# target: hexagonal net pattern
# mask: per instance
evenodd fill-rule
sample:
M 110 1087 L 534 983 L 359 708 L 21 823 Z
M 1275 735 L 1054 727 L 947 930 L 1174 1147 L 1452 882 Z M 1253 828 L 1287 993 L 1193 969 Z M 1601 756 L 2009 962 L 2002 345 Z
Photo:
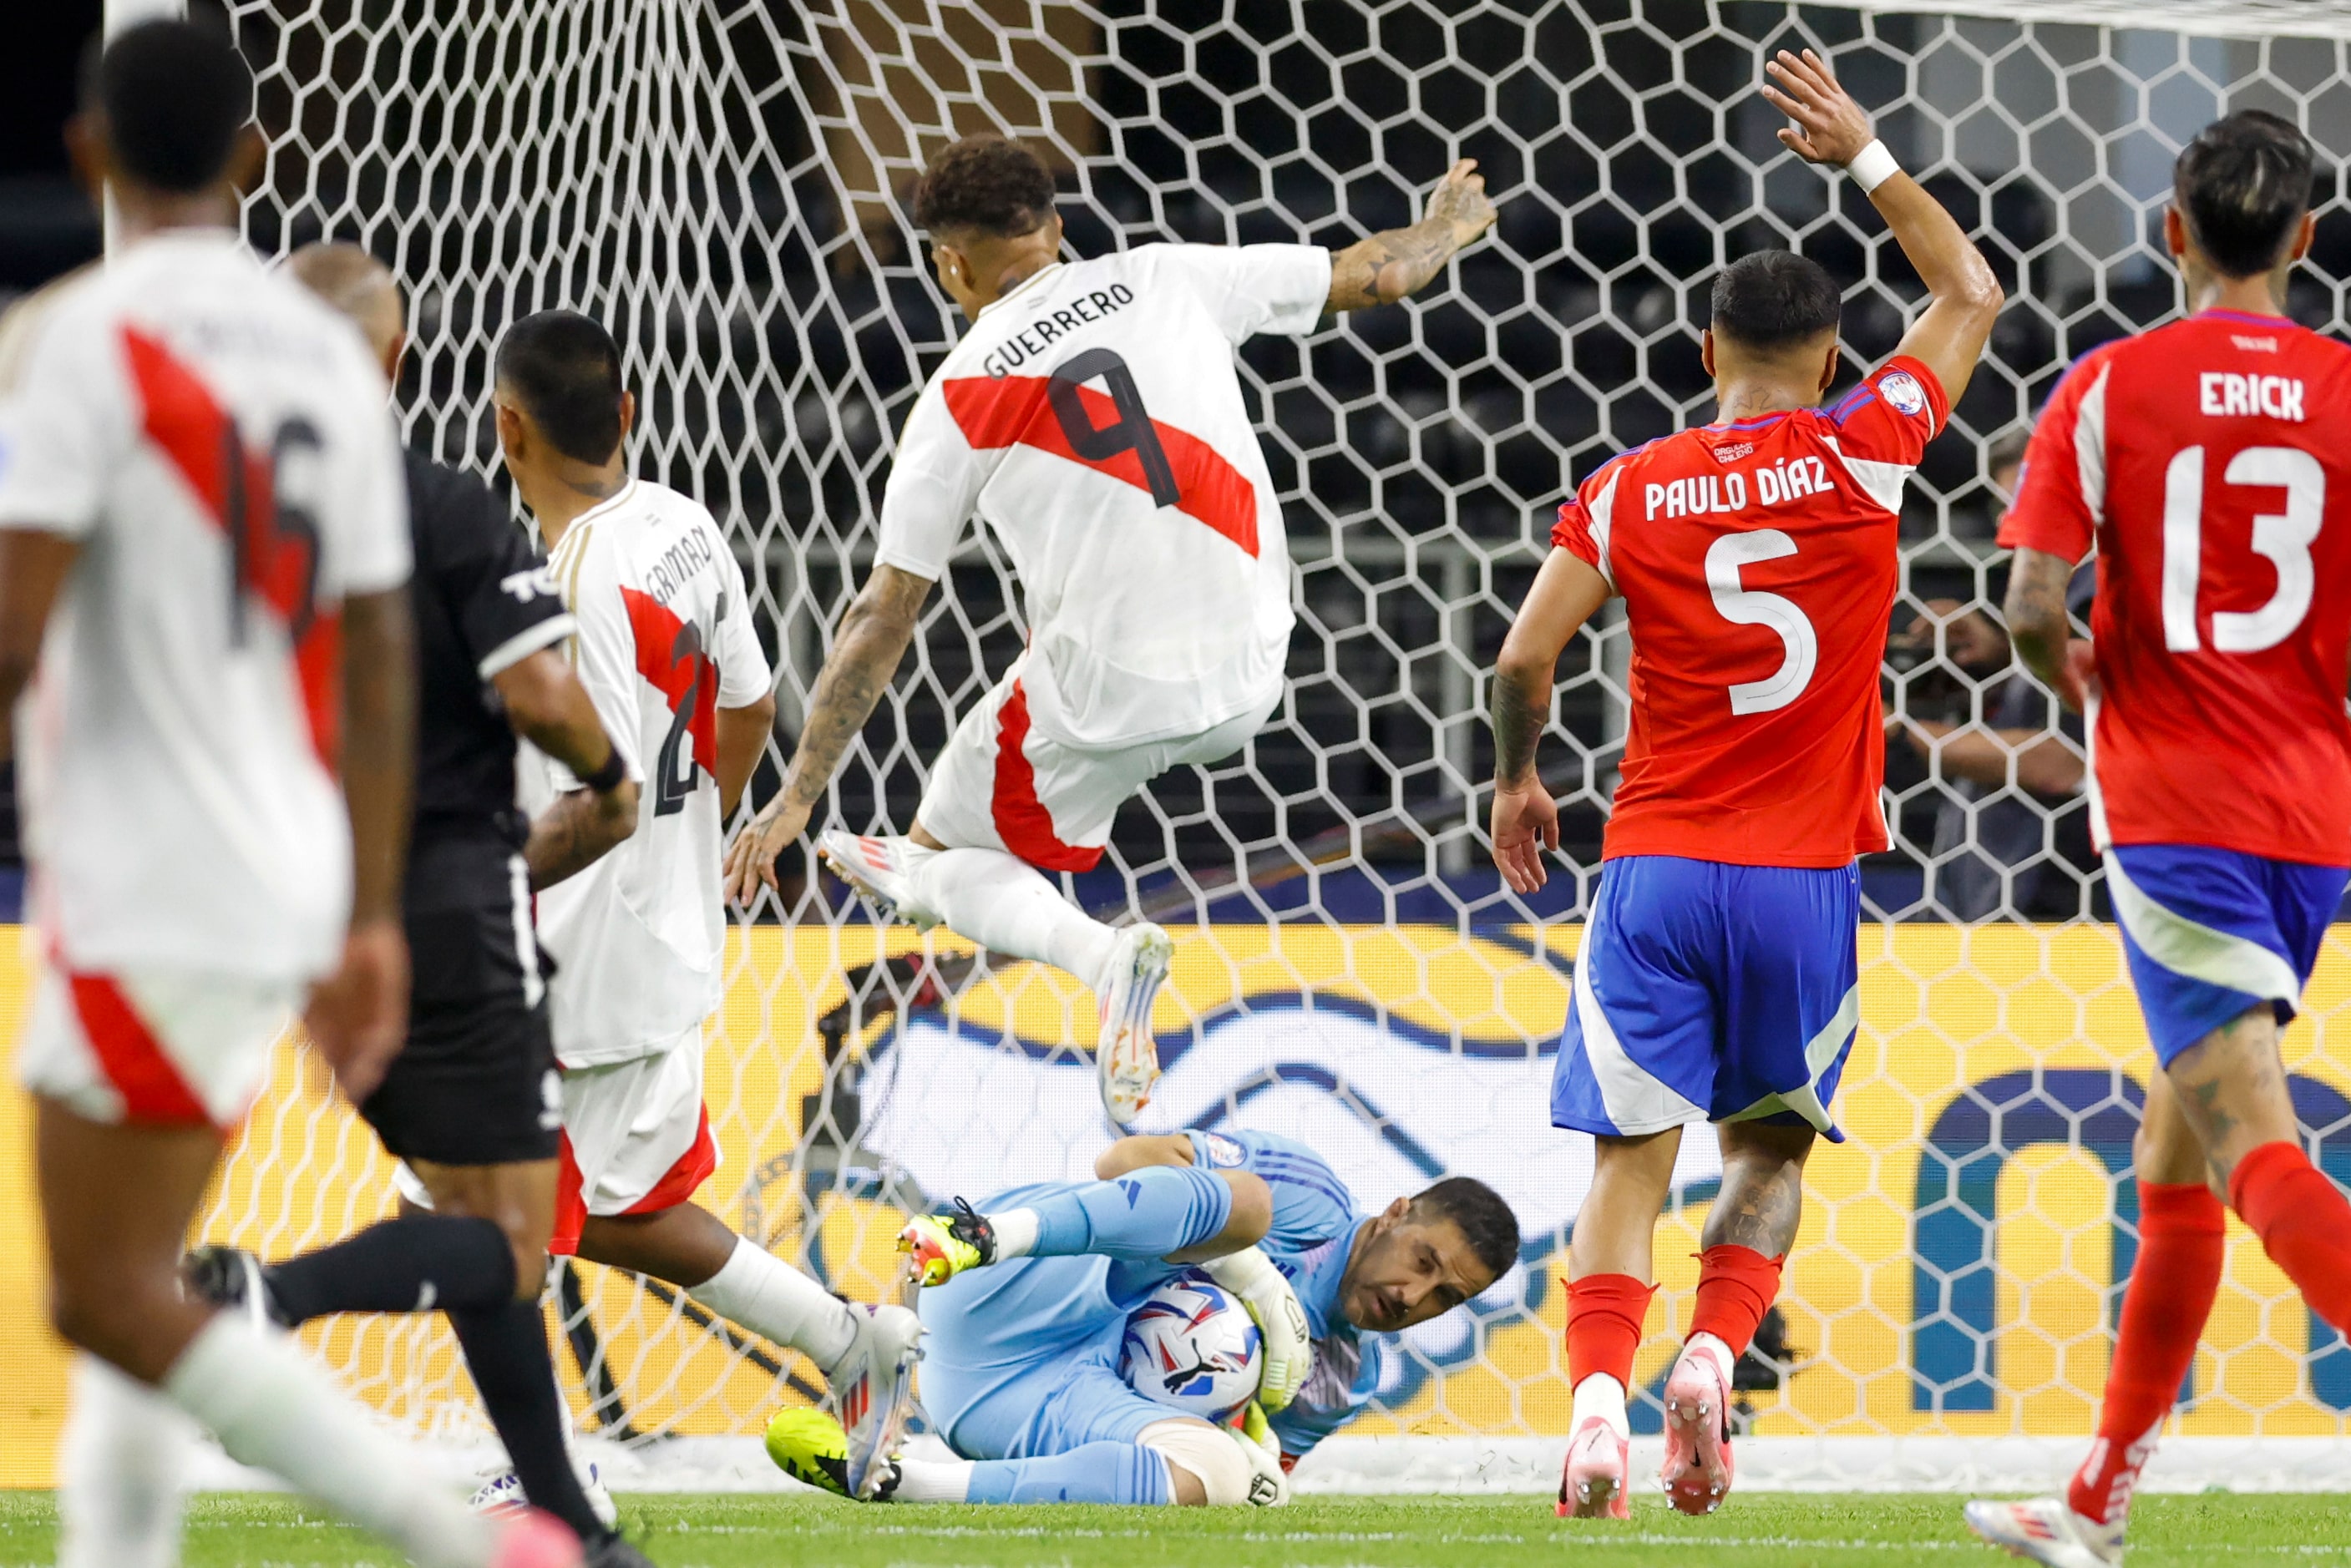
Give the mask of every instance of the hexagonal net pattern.
M 1300 615 L 1284 705 L 1240 757 L 1164 776 L 1123 813 L 1104 867 L 1066 884 L 1087 908 L 1177 924 L 1177 971 L 1157 1018 L 1171 1069 L 1152 1124 L 1282 1127 L 1318 1142 L 1369 1208 L 1448 1169 L 1487 1177 L 1526 1222 L 1525 1264 L 1473 1312 L 1415 1332 L 1367 1429 L 1530 1438 L 1564 1429 L 1556 1282 L 1591 1151 L 1547 1127 L 1547 1078 L 1625 728 L 1629 637 L 1612 609 L 1567 652 L 1542 763 L 1565 812 L 1561 875 L 1531 903 L 1501 889 L 1479 843 L 1486 675 L 1570 484 L 1612 454 L 1711 414 L 1697 345 L 1713 274 L 1759 246 L 1802 249 L 1845 284 L 1844 379 L 1891 351 L 1921 291 L 1865 198 L 1782 150 L 1755 84 L 1768 50 L 1809 45 L 1827 55 L 1900 158 L 1979 239 L 2011 297 L 1987 358 L 1904 504 L 1902 597 L 1887 634 L 1889 851 L 1865 865 L 1864 1029 L 1844 1092 L 1849 1143 L 1822 1157 L 1778 1334 L 1748 1396 L 1761 1433 L 1967 1438 L 2086 1430 L 2134 1231 L 2127 1149 L 2147 1064 L 2084 819 L 2081 739 L 2013 661 L 1996 608 L 2006 566 L 1991 538 L 2020 433 L 2072 358 L 2177 308 L 2158 222 L 2176 150 L 2219 112 L 2265 106 L 2306 126 L 2332 170 L 2351 148 L 2351 5 L 2029 4 L 1873 12 L 1760 0 L 812 0 L 798 6 L 735 0 L 232 0 L 270 150 L 246 225 L 266 253 L 327 236 L 367 244 L 408 288 L 414 349 L 399 403 L 414 442 L 494 473 L 487 366 L 509 320 L 559 303 L 611 324 L 640 400 L 636 467 L 708 504 L 737 547 L 778 672 L 780 761 L 872 544 L 897 428 L 958 329 L 904 207 L 910 177 L 951 136 L 990 128 L 1024 137 L 1057 168 L 1071 249 L 1081 255 L 1162 240 L 1346 242 L 1407 221 L 1451 159 L 1476 157 L 1502 208 L 1498 231 L 1415 300 L 1245 347 L 1241 371 L 1286 513 Z M 708 1106 L 728 1162 L 703 1200 L 854 1296 L 882 1290 L 900 1208 L 1089 1169 L 1105 1137 L 1091 1102 L 1092 1005 L 1061 976 L 876 929 L 837 886 L 802 873 L 738 931 L 709 1059 Z M 625 1436 L 738 1435 L 821 1381 L 792 1355 L 710 1328 L 677 1293 L 587 1268 L 562 1295 L 585 1419 Z M 903 830 L 946 733 L 1023 643 L 1020 589 L 1006 555 L 976 531 L 927 607 L 915 649 L 819 815 L 858 829 Z M 381 1157 L 290 1060 L 234 1159 L 213 1226 L 277 1252 L 330 1238 L 388 1203 Z M 2338 1431 L 2351 1358 L 2242 1244 L 2185 1426 L 2217 1436 Z M 430 1324 L 342 1324 L 321 1350 L 403 1420 L 473 1431 L 465 1383 Z M 2333 946 L 2292 1047 L 2314 1134 L 2351 1137 L 2351 1044 L 2328 1046 L 2346 986 Z M 2330 171 L 2294 314 L 2343 330 L 2351 213 Z M 1719 1162 L 1703 1134 L 1686 1147 L 1669 1224 L 1694 1235 Z M 1670 1238 L 1644 1377 L 1668 1354 L 1690 1279 Z

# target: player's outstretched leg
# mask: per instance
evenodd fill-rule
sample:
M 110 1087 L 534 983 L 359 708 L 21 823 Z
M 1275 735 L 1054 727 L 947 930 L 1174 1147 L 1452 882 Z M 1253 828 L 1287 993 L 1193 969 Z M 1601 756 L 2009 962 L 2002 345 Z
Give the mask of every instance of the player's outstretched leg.
M 1563 1518 L 1629 1518 L 1629 1418 L 1625 1401 L 1652 1296 L 1654 1231 L 1669 1187 L 1681 1134 L 1675 1129 L 1636 1137 L 1597 1137 L 1593 1184 L 1574 1222 L 1566 1340 L 1573 1401 L 1570 1441 L 1556 1511 Z
M 876 1460 L 897 1443 L 909 1413 L 922 1325 L 913 1312 L 895 1304 L 868 1305 L 842 1302 L 813 1279 L 734 1231 L 700 1206 L 686 1203 L 647 1215 L 590 1216 L 582 1226 L 577 1254 L 583 1259 L 650 1275 L 677 1285 L 699 1305 L 772 1343 L 805 1353 L 823 1375 L 845 1422 L 854 1473 L 866 1477 Z
M 1188 1166 L 1146 1166 L 1108 1180 L 1020 1189 L 1005 1196 L 1006 1205 L 983 1213 L 958 1198 L 955 1213 L 915 1217 L 901 1233 L 899 1249 L 914 1260 L 925 1285 L 943 1284 L 965 1270 L 1020 1257 L 1095 1256 L 1144 1262 L 1207 1246 L 1210 1256 L 1252 1245 L 1263 1236 L 1271 1217 L 1260 1181 L 1236 1184 L 1222 1172 Z
M 1074 909 L 1042 873 L 1008 853 L 989 847 L 929 848 L 913 837 L 860 836 L 835 829 L 820 836 L 819 853 L 886 919 L 904 919 L 923 929 L 942 924 L 995 953 L 1052 964 L 1081 981 L 1095 992 L 1101 1026 L 1097 1053 L 1098 1084 L 1107 1115 L 1120 1127 L 1129 1126 L 1147 1105 L 1160 1072 L 1150 1015 L 1172 961 L 1173 944 L 1164 929 L 1146 923 L 1115 929 Z
M 1277 1449 L 1202 1421 L 1177 1418 L 1149 1426 L 1132 1442 L 1093 1440 L 1060 1452 L 1018 1459 L 934 1460 L 889 1456 L 866 1501 L 992 1504 L 1081 1503 L 1138 1505 L 1279 1505 L 1289 1495 Z M 765 1442 L 772 1461 L 794 1478 L 842 1497 L 852 1496 L 847 1479 L 844 1438 L 839 1424 L 821 1411 L 802 1407 L 781 1411 L 770 1421 Z
M 1976 1500 L 1964 1510 L 1968 1523 L 1984 1540 L 2057 1568 L 2082 1568 L 2120 1562 L 2131 1496 L 2190 1367 L 2199 1338 L 2216 1296 L 2225 1263 L 2225 1210 L 2205 1183 L 2201 1147 L 2164 1075 L 2152 1080 L 2134 1153 L 2137 1175 L 2139 1249 L 2126 1290 L 2095 1441 L 2064 1495 L 2025 1501 Z
M 1706 1227 L 1690 1334 L 1664 1386 L 1666 1452 L 1660 1476 L 1669 1501 L 1683 1512 L 1704 1515 L 1718 1508 L 1731 1488 L 1733 1474 L 1730 1425 L 1733 1371 L 1779 1292 L 1782 1267 L 1800 1222 L 1802 1169 L 1816 1135 L 1811 1126 L 1735 1122 L 1717 1126 L 1725 1171 Z

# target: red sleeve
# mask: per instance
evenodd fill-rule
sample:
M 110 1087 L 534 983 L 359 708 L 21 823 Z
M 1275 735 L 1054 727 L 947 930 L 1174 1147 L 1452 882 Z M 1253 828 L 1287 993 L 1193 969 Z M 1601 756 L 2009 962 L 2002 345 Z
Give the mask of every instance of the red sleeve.
M 1595 518 L 1592 507 L 1601 504 L 1601 493 L 1607 486 L 1609 474 L 1621 459 L 1613 458 L 1586 477 L 1574 494 L 1560 506 L 1551 535 L 1552 545 L 1568 550 L 1614 583 L 1614 573 L 1608 558 L 1607 535 L 1609 531 L 1606 518 Z
M 2030 548 L 2075 563 L 2089 552 L 2104 502 L 2102 477 L 2098 494 L 2085 493 L 2082 456 L 2086 447 L 2094 450 L 2095 473 L 2103 476 L 2105 446 L 2103 384 L 2112 358 L 2111 347 L 2091 351 L 2067 371 L 2035 422 L 2014 500 L 2001 523 L 1997 543 L 2005 549 Z
M 1927 443 L 1943 430 L 1950 414 L 1948 396 L 1938 377 L 1923 361 L 1897 355 L 1824 410 L 1826 419 L 1837 428 L 1840 450 L 1851 458 L 1916 467 Z

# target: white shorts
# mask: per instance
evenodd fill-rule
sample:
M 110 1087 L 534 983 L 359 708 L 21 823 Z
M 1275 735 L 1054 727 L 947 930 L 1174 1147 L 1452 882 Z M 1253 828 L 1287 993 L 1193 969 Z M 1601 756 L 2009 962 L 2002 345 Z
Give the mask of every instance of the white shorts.
M 652 1213 L 686 1202 L 721 1163 L 703 1099 L 705 1042 L 699 1025 L 661 1054 L 609 1064 L 562 1071 L 563 1123 L 556 1222 L 549 1251 L 558 1255 L 574 1254 L 586 1217 Z
M 1255 735 L 1280 703 L 1279 691 L 1263 707 L 1201 733 L 1109 749 L 1078 749 L 1033 731 L 1021 680 L 1029 657 L 1024 651 L 981 702 L 964 716 L 935 763 L 916 816 L 922 827 L 948 848 L 998 848 L 1045 871 L 1086 871 L 1101 860 L 1117 810 L 1151 780 L 1178 765 L 1214 763 L 1236 753 Z
M 272 1051 L 289 1025 L 307 988 L 297 982 L 170 970 L 107 975 L 70 974 L 50 961 L 42 966 L 19 1054 L 18 1074 L 25 1087 L 94 1122 L 229 1129 L 241 1122 L 266 1079 Z

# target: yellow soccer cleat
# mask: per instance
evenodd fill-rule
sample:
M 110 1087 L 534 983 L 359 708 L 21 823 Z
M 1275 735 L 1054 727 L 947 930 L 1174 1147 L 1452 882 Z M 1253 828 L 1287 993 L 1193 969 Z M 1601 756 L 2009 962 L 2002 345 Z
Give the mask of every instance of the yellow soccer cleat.
M 992 1263 L 998 1255 L 994 1228 L 964 1199 L 957 1198 L 955 1214 L 916 1216 L 902 1230 L 897 1249 L 912 1260 L 924 1286 L 940 1286 L 966 1270 Z
M 847 1437 L 840 1422 L 820 1409 L 803 1407 L 781 1409 L 769 1421 L 764 1445 L 770 1459 L 787 1476 L 844 1499 L 852 1496 L 847 1475 Z M 880 1483 L 872 1490 L 870 1501 L 892 1501 L 900 1478 L 894 1457 L 876 1462 Z

